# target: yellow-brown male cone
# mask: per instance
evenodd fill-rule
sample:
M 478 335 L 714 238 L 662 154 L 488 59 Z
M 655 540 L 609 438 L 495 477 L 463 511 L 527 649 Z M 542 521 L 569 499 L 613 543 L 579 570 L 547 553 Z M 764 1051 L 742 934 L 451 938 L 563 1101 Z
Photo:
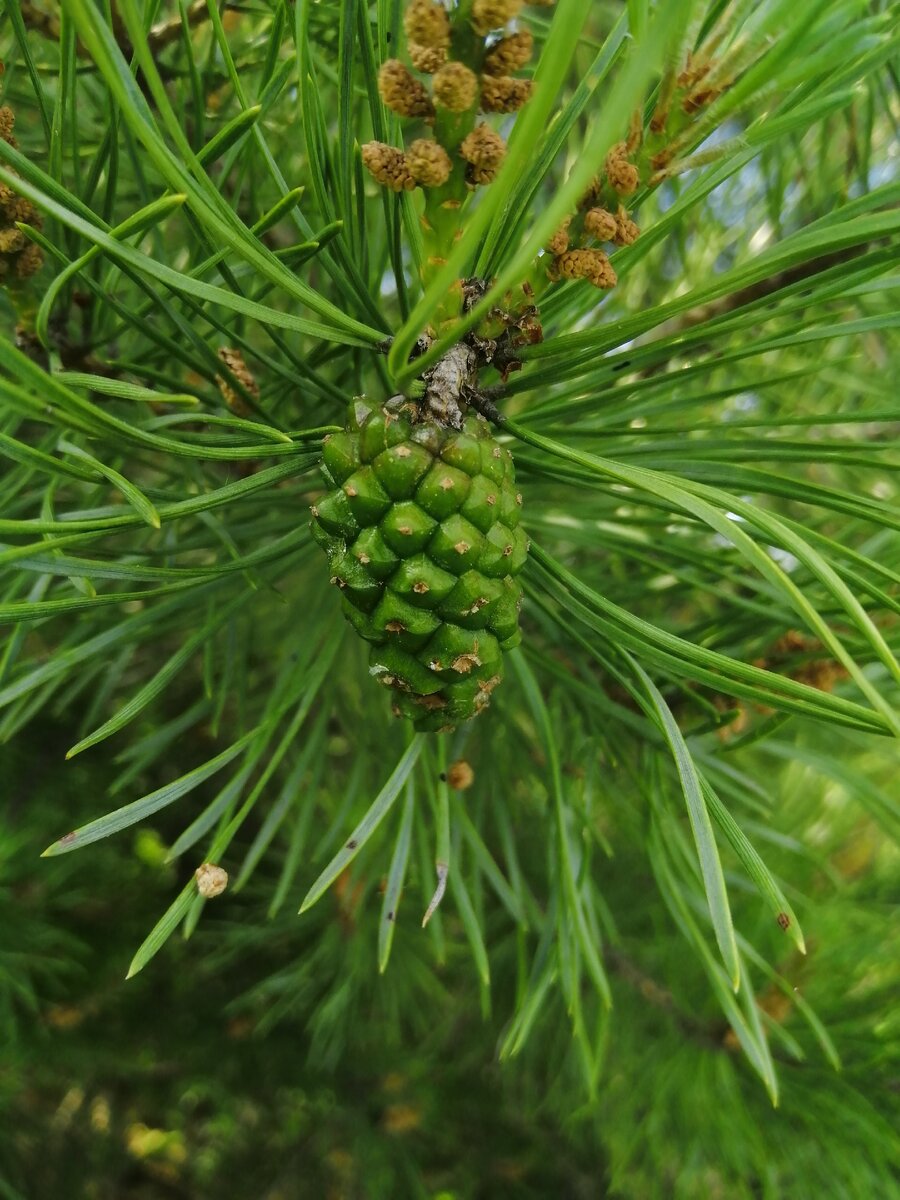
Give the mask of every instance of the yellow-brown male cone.
M 432 103 L 425 86 L 414 77 L 405 65 L 397 59 L 389 59 L 380 67 L 378 78 L 378 87 L 381 98 L 385 105 L 398 115 L 410 118 L 417 117 L 428 118 L 434 115 Z
M 406 151 L 406 165 L 417 182 L 424 187 L 437 187 L 446 182 L 452 172 L 452 163 L 446 150 L 437 142 L 431 139 L 415 139 Z
M 501 135 L 482 122 L 474 128 L 463 140 L 459 148 L 460 155 L 470 164 L 467 176 L 470 183 L 477 184 L 490 183 L 496 175 L 504 159 L 506 152 L 506 145 Z
M 410 0 L 403 17 L 404 28 L 408 41 L 427 48 L 445 50 L 450 46 L 450 24 L 448 14 L 442 5 L 435 0 Z
M 533 47 L 533 37 L 529 30 L 522 30 L 503 38 L 492 46 L 484 58 L 484 70 L 486 74 L 499 77 L 513 74 L 524 66 L 531 58 Z
M 524 0 L 474 0 L 471 17 L 473 27 L 478 34 L 485 35 L 495 29 L 501 28 L 508 21 L 517 16 L 523 6 Z
M 615 216 L 604 208 L 594 207 L 585 214 L 584 227 L 586 233 L 600 241 L 613 241 L 616 237 L 618 230 L 618 226 Z
M 332 582 L 341 589 L 345 616 L 371 646 L 370 673 L 396 693 L 395 711 L 412 719 L 420 731 L 446 731 L 482 712 L 502 677 L 502 653 L 519 642 L 518 618 L 521 590 L 517 578 L 525 563 L 529 543 L 519 523 L 521 498 L 516 491 L 511 454 L 495 440 L 487 422 L 470 411 L 459 430 L 443 425 L 400 396 L 382 407 L 360 399 L 351 403 L 347 428 L 325 440 L 322 471 L 330 491 L 313 506 L 312 534 L 328 555 Z
M 423 46 L 413 42 L 408 42 L 407 48 L 413 67 L 424 74 L 434 74 L 447 62 L 447 53 L 443 47 L 433 47 Z
M 566 250 L 554 259 L 551 269 L 551 278 L 576 280 L 583 279 L 602 289 L 610 289 L 617 284 L 617 276 L 607 256 L 602 250 L 576 248 Z
M 40 247 L 29 240 L 22 231 L 17 228 L 16 222 L 23 222 L 40 229 L 43 223 L 41 215 L 29 200 L 16 194 L 14 190 L 4 183 L 0 183 L 0 280 L 7 284 L 11 278 L 21 281 L 35 273 L 43 264 L 43 253 Z M 0 137 L 15 149 L 18 145 L 13 132 L 15 116 L 10 106 L 0 106 Z
M 611 187 L 620 195 L 629 195 L 637 189 L 640 181 L 638 169 L 628 159 L 627 145 L 624 141 L 614 145 L 608 153 L 605 162 L 605 170 Z
M 416 184 L 416 180 L 410 170 L 405 153 L 384 143 L 373 141 L 361 146 L 361 156 L 364 165 L 377 182 L 393 191 L 413 190 Z
M 530 97 L 533 89 L 533 81 L 504 76 L 497 77 L 486 75 L 482 78 L 481 95 L 481 108 L 486 112 L 508 113 L 516 111 L 524 105 Z
M 473 105 L 478 89 L 478 79 L 474 72 L 460 62 L 452 61 L 445 64 L 433 77 L 433 91 L 435 104 L 452 112 L 464 112 Z

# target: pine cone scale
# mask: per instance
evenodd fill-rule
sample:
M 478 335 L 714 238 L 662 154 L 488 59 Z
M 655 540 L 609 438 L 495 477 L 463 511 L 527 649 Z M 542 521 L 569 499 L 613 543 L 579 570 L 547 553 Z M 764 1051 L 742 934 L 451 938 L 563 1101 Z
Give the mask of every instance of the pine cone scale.
M 517 643 L 521 589 L 515 578 L 523 568 L 529 543 L 519 524 L 521 503 L 515 487 L 511 454 L 497 443 L 484 419 L 470 413 L 461 430 L 451 429 L 398 402 L 379 409 L 355 400 L 345 430 L 328 438 L 323 449 L 323 474 L 331 491 L 313 507 L 312 534 L 329 556 L 332 582 L 342 590 L 344 613 L 360 635 L 372 644 L 370 672 L 397 695 L 395 708 L 423 730 L 448 729 L 482 711 L 502 676 L 502 652 Z

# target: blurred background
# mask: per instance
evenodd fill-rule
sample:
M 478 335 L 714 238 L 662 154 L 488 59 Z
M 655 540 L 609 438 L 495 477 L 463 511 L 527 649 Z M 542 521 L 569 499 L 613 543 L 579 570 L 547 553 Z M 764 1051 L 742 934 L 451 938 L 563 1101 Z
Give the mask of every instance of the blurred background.
M 810 899 L 808 961 L 794 954 L 778 964 L 803 992 L 794 998 L 771 986 L 760 998 L 774 1045 L 791 1047 L 779 1063 L 783 1099 L 775 1110 L 741 1054 L 701 972 L 690 962 L 637 853 L 610 860 L 604 887 L 621 915 L 630 892 L 643 900 L 610 956 L 614 1003 L 598 1097 L 587 1102 L 566 1026 L 549 1020 L 518 1057 L 500 1066 L 496 1050 L 511 1003 L 514 947 L 498 946 L 491 1009 L 487 1008 L 458 918 L 445 913 L 446 960 L 435 965 L 416 926 L 432 882 L 413 873 L 389 971 L 379 977 L 376 962 L 377 895 L 340 885 L 309 914 L 260 919 L 280 868 L 278 858 L 263 864 L 252 888 L 214 900 L 190 942 L 175 936 L 148 968 L 126 983 L 127 964 L 189 867 L 165 864 L 166 838 L 184 824 L 176 812 L 77 855 L 39 861 L 37 854 L 67 824 L 77 825 L 99 809 L 114 765 L 81 758 L 61 767 L 72 731 L 52 723 L 1 751 L 0 788 L 6 804 L 0 831 L 0 1195 L 11 1200 L 160 1200 L 221 1194 L 240 1200 L 544 1197 L 890 1196 L 896 1163 L 898 1028 L 897 854 L 852 790 L 889 795 L 894 772 L 888 753 L 843 745 L 843 780 L 823 777 L 831 750 L 799 737 L 796 762 L 768 761 L 784 804 L 776 818 L 772 854 Z M 835 1072 L 797 1004 L 812 1003 L 844 1065 Z M 541 825 L 526 818 L 521 822 L 522 854 L 540 853 Z M 753 918 L 755 898 L 744 909 L 735 897 L 738 918 Z

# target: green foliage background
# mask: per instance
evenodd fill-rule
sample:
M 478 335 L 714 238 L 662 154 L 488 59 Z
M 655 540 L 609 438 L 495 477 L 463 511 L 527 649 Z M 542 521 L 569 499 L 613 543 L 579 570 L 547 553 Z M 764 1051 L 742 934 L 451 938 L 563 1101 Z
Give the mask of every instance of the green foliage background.
M 399 122 L 377 100 L 375 68 L 399 44 L 400 4 L 266 2 L 225 9 L 119 0 L 114 17 L 92 0 L 37 7 L 12 0 L 2 27 L 3 101 L 16 110 L 19 150 L 0 142 L 0 178 L 42 209 L 45 268 L 26 289 L 6 293 L 0 360 L 0 787 L 8 803 L 0 836 L 0 1196 L 192 1196 L 223 1187 L 236 1197 L 357 1196 L 894 1197 L 897 1186 L 896 738 L 898 569 L 896 339 L 896 6 L 886 3 L 560 3 L 524 13 L 540 48 L 536 95 L 514 123 L 507 169 L 472 204 L 444 277 L 419 289 L 417 197 L 377 193 L 360 168 L 358 145 L 372 135 L 400 144 Z M 545 337 L 511 378 L 482 380 L 502 411 L 535 547 L 526 574 L 525 640 L 485 716 L 454 736 L 411 740 L 373 684 L 307 531 L 321 441 L 356 393 L 388 396 L 414 381 L 407 355 L 458 274 L 537 286 Z M 606 297 L 580 283 L 546 287 L 535 258 L 640 106 L 647 121 L 667 66 L 721 30 L 732 82 L 691 127 L 678 173 L 634 198 L 642 236 L 612 257 L 620 284 Z M 192 870 L 205 859 L 224 863 L 232 884 L 210 909 L 196 895 Z M 258 400 L 222 367 L 220 347 L 240 347 L 262 390 Z M 447 897 L 424 933 L 418 925 L 434 889 L 436 859 L 451 863 Z M 354 854 L 339 851 L 378 796 L 386 815 Z M 453 793 L 440 775 L 459 756 L 474 766 L 474 788 Z M 221 401 L 222 376 L 252 409 L 241 419 Z

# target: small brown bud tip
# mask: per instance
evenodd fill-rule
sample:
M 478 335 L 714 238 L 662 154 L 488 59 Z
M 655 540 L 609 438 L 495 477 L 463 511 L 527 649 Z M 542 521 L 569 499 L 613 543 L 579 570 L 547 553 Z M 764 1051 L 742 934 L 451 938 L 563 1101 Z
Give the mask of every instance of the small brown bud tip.
M 613 239 L 617 245 L 624 246 L 634 244 L 640 232 L 638 225 L 628 217 L 627 213 L 623 206 L 619 205 L 616 217 L 616 233 Z
M 394 191 L 412 190 L 415 186 L 415 180 L 409 169 L 403 152 L 381 142 L 374 141 L 361 146 L 361 153 L 363 164 L 377 182 Z
M 583 279 L 588 281 L 598 288 L 607 289 L 614 287 L 617 282 L 617 277 L 605 253 L 596 249 L 571 249 L 558 256 L 551 267 L 551 278 L 572 280 Z
M 602 208 L 592 208 L 586 213 L 584 221 L 585 232 L 599 241 L 607 242 L 615 240 L 618 227 L 616 218 L 609 212 Z
M 657 134 L 661 133 L 667 125 L 670 113 L 670 102 L 665 102 L 655 109 L 650 121 L 650 131 Z
M 475 31 L 482 36 L 495 29 L 503 27 L 508 21 L 517 16 L 523 6 L 524 0 L 474 0 L 471 19 Z
M 696 90 L 684 98 L 682 105 L 683 111 L 688 114 L 692 115 L 713 102 L 721 93 L 722 89 L 718 88 L 707 88 L 701 87 Z
M 503 38 L 488 51 L 484 61 L 484 73 L 493 76 L 511 75 L 522 68 L 531 58 L 533 46 L 533 38 L 530 31 L 522 30 Z
M 442 4 L 434 0 L 411 0 L 405 11 L 403 21 L 408 43 L 414 43 L 424 48 L 446 50 L 450 43 L 450 27 L 448 15 Z
M 456 790 L 467 790 L 472 786 L 475 776 L 471 766 L 466 760 L 458 760 L 450 765 L 446 774 L 446 780 L 449 786 Z
M 481 99 L 481 106 L 484 111 L 490 112 L 507 113 L 517 111 L 527 102 L 533 92 L 533 81 L 523 80 L 507 76 L 498 77 L 484 76 L 482 80 Z
M 431 117 L 434 111 L 428 92 L 422 83 L 415 78 L 404 64 L 396 59 L 389 59 L 380 67 L 378 78 L 378 90 L 384 104 L 396 114 L 405 117 Z
M 626 143 L 620 142 L 613 146 L 609 152 L 605 162 L 605 170 L 611 187 L 620 195 L 629 195 L 637 189 L 639 181 L 639 174 L 637 168 L 627 160 L 627 150 Z
M 695 59 L 689 50 L 686 60 L 685 67 L 677 77 L 676 81 L 679 87 L 689 89 L 694 87 L 696 83 L 709 73 L 713 64 L 710 59 L 702 55 Z
M 417 139 L 411 143 L 406 154 L 407 166 L 417 183 L 425 187 L 438 187 L 445 183 L 449 177 L 452 169 L 452 163 L 445 149 L 438 142 L 428 139 Z
M 413 67 L 424 74 L 433 74 L 441 68 L 447 60 L 447 53 L 445 47 L 436 47 L 424 46 L 411 41 L 408 45 L 408 51 Z
M 195 877 L 198 893 L 205 899 L 213 898 L 219 895 L 226 889 L 228 882 L 228 874 L 223 868 L 211 863 L 203 863 L 195 872 Z
M 433 77 L 433 90 L 435 105 L 453 112 L 463 112 L 472 107 L 476 98 L 478 87 L 477 75 L 462 63 L 453 61 L 446 63 Z

